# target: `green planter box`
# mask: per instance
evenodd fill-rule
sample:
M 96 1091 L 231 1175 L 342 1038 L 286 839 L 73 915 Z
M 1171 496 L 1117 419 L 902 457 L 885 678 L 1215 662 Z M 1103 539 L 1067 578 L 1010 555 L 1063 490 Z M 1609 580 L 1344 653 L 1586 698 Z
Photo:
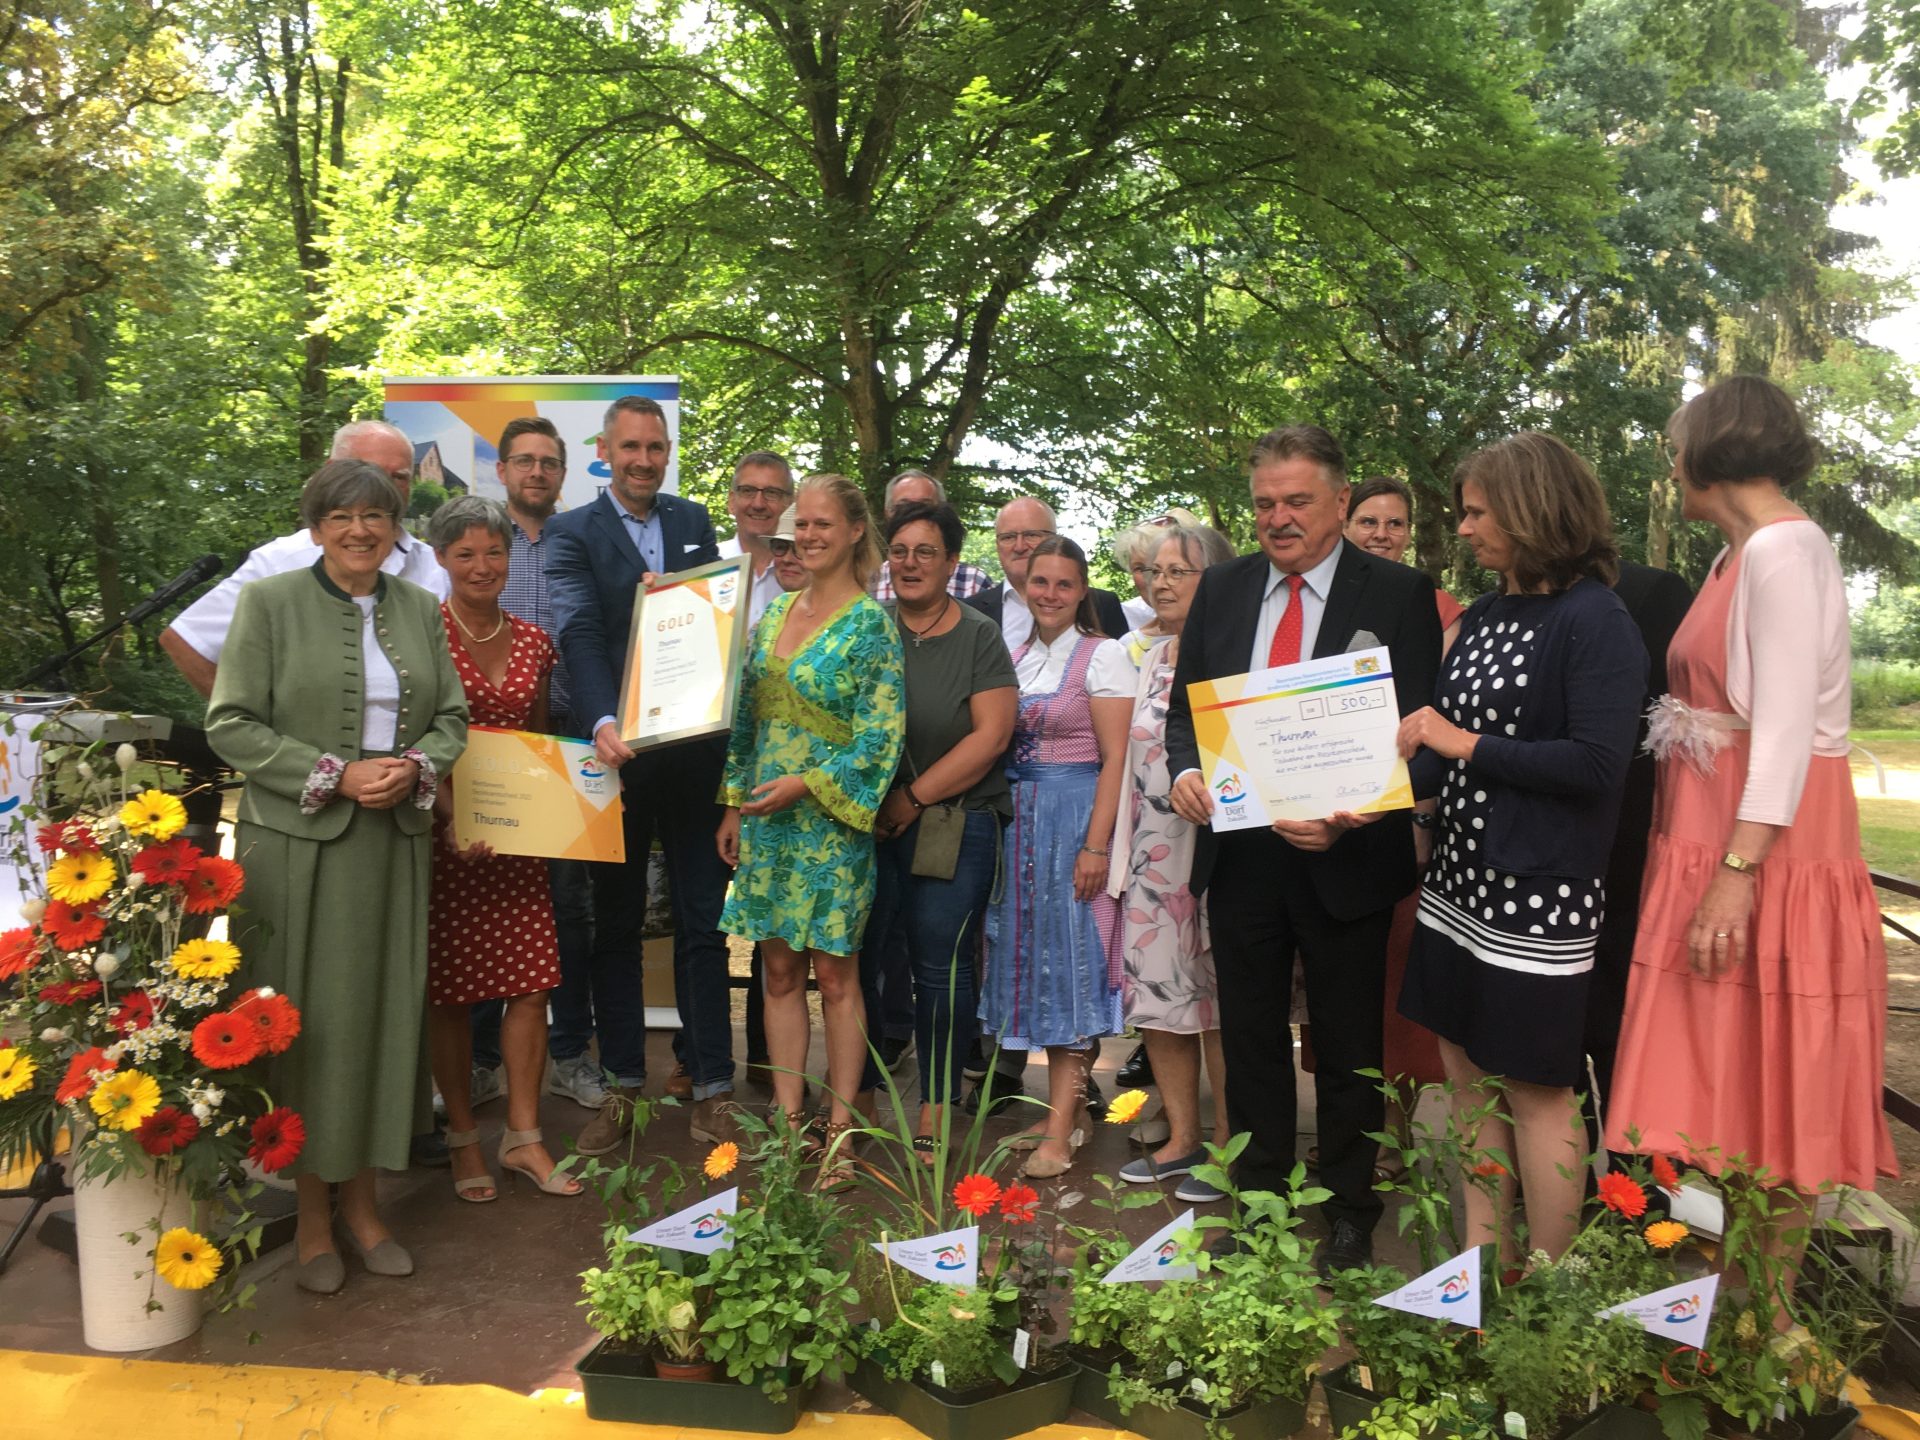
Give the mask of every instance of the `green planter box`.
M 1665 1434 L 1657 1414 L 1631 1406 L 1608 1404 L 1561 1431 L 1564 1440 L 1665 1440 Z
M 908 1380 L 893 1380 L 871 1359 L 861 1359 L 847 1380 L 851 1389 L 932 1440 L 1005 1440 L 1066 1419 L 1079 1369 L 1068 1362 L 1043 1375 L 1028 1374 L 1011 1387 L 997 1387 L 969 1396 L 950 1397 Z
M 807 1398 L 799 1389 L 790 1388 L 785 1401 L 775 1402 L 757 1387 L 735 1383 L 665 1380 L 656 1377 L 650 1357 L 610 1349 L 605 1339 L 574 1366 L 582 1382 L 588 1416 L 596 1420 L 622 1421 L 774 1434 L 793 1431 Z
M 1352 1429 L 1367 1419 L 1377 1407 L 1382 1397 L 1359 1384 L 1354 1363 L 1349 1363 L 1322 1374 L 1320 1378 L 1328 1409 L 1330 1431 L 1336 1439 L 1344 1432 Z
M 1075 1355 L 1077 1372 L 1072 1398 L 1073 1406 L 1112 1426 L 1131 1430 L 1151 1440 L 1205 1440 L 1209 1414 L 1190 1398 L 1183 1398 L 1172 1408 L 1142 1405 L 1127 1411 L 1107 1395 L 1108 1371 L 1116 1358 L 1079 1354 Z M 1305 1421 L 1304 1402 L 1283 1397 L 1242 1406 L 1217 1418 L 1233 1440 L 1277 1440 L 1303 1429 Z

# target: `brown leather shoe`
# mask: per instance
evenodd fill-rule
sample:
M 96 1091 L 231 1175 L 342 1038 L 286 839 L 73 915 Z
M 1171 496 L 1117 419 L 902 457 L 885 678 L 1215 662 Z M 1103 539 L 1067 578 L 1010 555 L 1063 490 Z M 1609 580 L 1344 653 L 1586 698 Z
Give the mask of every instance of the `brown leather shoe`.
M 574 1147 L 580 1154 L 598 1156 L 612 1151 L 632 1127 L 636 1100 L 640 1098 L 641 1092 L 638 1087 L 611 1086 L 596 1116 L 589 1121 L 576 1138 Z
M 689 1073 L 684 1065 L 678 1065 L 666 1083 L 664 1094 L 670 1098 L 683 1102 L 691 1100 L 693 1095 L 693 1083 Z
M 689 1132 L 694 1139 L 710 1144 L 732 1142 L 738 1145 L 743 1144 L 746 1138 L 738 1119 L 740 1108 L 729 1091 L 695 1103 L 690 1111 Z

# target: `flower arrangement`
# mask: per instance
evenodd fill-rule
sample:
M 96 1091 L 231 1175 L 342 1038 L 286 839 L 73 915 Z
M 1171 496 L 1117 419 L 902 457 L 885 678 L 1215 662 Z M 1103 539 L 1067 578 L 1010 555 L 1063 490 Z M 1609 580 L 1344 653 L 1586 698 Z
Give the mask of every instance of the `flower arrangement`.
M 267 987 L 236 987 L 241 951 L 208 931 L 239 897 L 246 879 L 239 863 L 206 853 L 181 836 L 187 814 L 166 776 L 123 743 L 109 759 L 102 747 L 46 746 L 34 797 L 4 843 L 25 873 L 40 874 L 45 892 L 22 907 L 27 925 L 0 933 L 0 984 L 12 989 L 0 1011 L 0 1081 L 0 1161 L 50 1152 L 57 1129 L 69 1129 L 76 1176 L 106 1179 L 151 1172 L 182 1186 L 196 1202 L 232 1202 L 247 1193 L 246 1160 L 271 1174 L 292 1165 L 305 1142 L 301 1116 L 272 1102 L 252 1067 L 295 1043 L 302 1023 L 296 1006 Z M 204 1234 L 178 1227 L 161 1236 L 155 1223 L 154 1274 L 180 1289 L 204 1289 L 223 1273 L 226 1257 Z

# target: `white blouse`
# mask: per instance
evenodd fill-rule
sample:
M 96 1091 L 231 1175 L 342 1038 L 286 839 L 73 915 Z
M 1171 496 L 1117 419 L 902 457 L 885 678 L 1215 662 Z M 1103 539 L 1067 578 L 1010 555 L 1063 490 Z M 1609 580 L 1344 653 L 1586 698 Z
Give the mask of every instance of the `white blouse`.
M 1057 688 L 1082 633 L 1071 626 L 1047 646 L 1034 635 L 1013 658 L 1021 695 L 1047 693 Z M 1090 698 L 1132 700 L 1137 686 L 1137 672 L 1123 647 L 1116 641 L 1104 638 L 1095 649 L 1085 673 L 1085 690 Z
M 1730 606 L 1727 634 L 1727 686 L 1730 703 L 1751 728 L 1750 761 L 1737 819 L 1784 826 L 1793 822 L 1812 756 L 1845 756 L 1850 748 L 1850 637 L 1844 581 L 1834 549 L 1819 525 L 1797 518 L 1765 525 L 1751 534 L 1740 556 Z
M 375 596 L 352 597 L 363 614 L 362 647 L 364 686 L 364 701 L 361 743 L 363 757 L 392 755 L 397 735 L 400 692 L 399 678 L 388 656 L 378 642 L 374 626 Z

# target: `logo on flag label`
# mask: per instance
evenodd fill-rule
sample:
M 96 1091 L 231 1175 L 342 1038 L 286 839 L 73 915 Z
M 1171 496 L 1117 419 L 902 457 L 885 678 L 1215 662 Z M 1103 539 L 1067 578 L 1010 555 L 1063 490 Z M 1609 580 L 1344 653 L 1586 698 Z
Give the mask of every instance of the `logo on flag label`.
M 727 1219 L 738 1210 L 738 1187 L 733 1187 L 720 1195 L 703 1200 L 630 1233 L 629 1240 L 703 1255 L 731 1247 L 733 1242 Z
M 1193 1229 L 1195 1211 L 1190 1209 L 1164 1226 L 1121 1260 L 1102 1279 L 1102 1284 L 1109 1284 L 1195 1278 L 1198 1267 L 1192 1263 L 1176 1263 L 1180 1248 L 1179 1233 Z
M 1374 1299 L 1374 1304 L 1410 1313 L 1445 1319 L 1472 1328 L 1479 1328 L 1481 1311 L 1481 1247 L 1476 1247 L 1447 1261 L 1395 1290 Z
M 978 1283 L 979 1229 L 977 1225 L 921 1238 L 871 1243 L 892 1262 L 919 1277 L 969 1289 Z
M 1698 1349 L 1704 1348 L 1719 1279 L 1716 1272 L 1694 1279 L 1688 1280 L 1613 1306 L 1601 1312 L 1602 1316 L 1629 1315 L 1647 1331 L 1662 1338 Z

